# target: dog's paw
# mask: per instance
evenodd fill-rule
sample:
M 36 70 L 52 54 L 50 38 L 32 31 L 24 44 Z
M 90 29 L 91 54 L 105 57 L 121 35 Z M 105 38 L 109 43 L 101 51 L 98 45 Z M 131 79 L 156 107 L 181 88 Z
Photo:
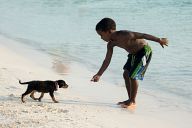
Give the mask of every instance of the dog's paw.
M 22 103 L 26 103 L 26 102 L 22 100 Z
M 54 103 L 60 103 L 58 101 L 54 101 Z

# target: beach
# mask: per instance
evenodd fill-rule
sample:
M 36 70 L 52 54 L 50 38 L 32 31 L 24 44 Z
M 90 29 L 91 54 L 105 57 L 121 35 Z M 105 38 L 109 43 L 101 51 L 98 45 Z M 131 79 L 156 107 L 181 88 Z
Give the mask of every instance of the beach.
M 97 83 L 90 82 L 93 73 L 87 70 L 83 67 L 78 67 L 78 64 L 73 63 L 69 65 L 62 64 L 54 61 L 54 59 L 34 49 L 2 36 L 0 36 L 0 88 L 0 128 L 25 128 L 29 127 L 44 128 L 64 128 L 122 128 L 126 127 L 137 128 L 146 128 L 153 127 L 160 128 L 164 127 L 171 128 L 190 128 L 191 121 L 192 117 L 191 112 L 182 108 L 179 103 L 175 105 L 163 101 L 167 99 L 158 99 L 155 97 L 142 91 L 142 89 L 139 90 L 137 98 L 137 104 L 136 108 L 121 108 L 115 103 L 126 99 L 126 91 L 124 87 L 114 86 L 102 80 Z M 45 95 L 41 102 L 35 101 L 28 96 L 25 97 L 26 103 L 22 103 L 20 98 L 22 93 L 24 93 L 26 89 L 26 85 L 19 85 L 18 78 L 22 81 L 39 80 L 56 80 L 61 79 L 65 80 L 68 85 L 69 83 L 69 88 L 65 89 L 60 89 L 54 93 L 56 98 L 60 103 L 53 103 L 53 102 L 48 94 Z M 35 97 L 39 96 L 39 93 L 35 93 Z
M 192 27 L 192 2 L 189 0 L 158 0 L 154 1 L 144 0 L 140 1 L 130 0 L 122 0 L 116 1 L 108 0 L 96 1 L 74 0 L 45 0 L 41 1 L 37 0 L 20 1 L 12 0 L 0 0 L 0 41 L 0 128 L 31 128 L 35 127 L 40 128 L 82 128 L 122 128 L 126 127 L 137 128 L 149 128 L 153 127 L 158 128 L 191 128 L 192 116 L 192 90 L 191 86 L 192 80 L 192 53 L 191 33 Z M 95 83 L 90 81 L 92 77 L 99 69 L 105 57 L 106 51 L 106 43 L 99 36 L 95 30 L 95 26 L 103 17 L 108 17 L 115 20 L 117 30 L 125 30 L 139 32 L 153 35 L 162 38 L 168 38 L 170 46 L 163 48 L 157 43 L 146 39 L 153 51 L 153 56 L 143 81 L 139 81 L 139 87 L 136 102 L 136 107 L 126 108 L 122 108 L 115 104 L 121 101 L 127 100 L 127 95 L 123 78 L 123 67 L 127 60 L 128 53 L 122 49 L 115 46 L 114 53 L 109 66 L 99 81 Z M 34 80 L 58 80 L 60 79 L 65 80 L 69 87 L 66 89 L 58 89 L 54 94 L 59 103 L 54 103 L 49 94 L 45 94 L 41 102 L 35 101 L 28 96 L 25 97 L 26 104 L 21 102 L 21 95 L 26 91 L 27 85 L 19 85 L 19 79 L 23 82 Z M 35 93 L 35 97 L 40 96 L 40 93 Z

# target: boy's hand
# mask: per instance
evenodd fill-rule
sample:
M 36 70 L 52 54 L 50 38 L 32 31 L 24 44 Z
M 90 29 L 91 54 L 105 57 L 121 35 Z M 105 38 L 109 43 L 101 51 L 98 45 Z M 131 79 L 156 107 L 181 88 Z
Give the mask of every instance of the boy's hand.
M 91 81 L 96 82 L 98 82 L 100 78 L 100 75 L 96 75 L 98 74 L 94 75 L 92 79 L 91 80 Z
M 167 38 L 160 38 L 160 42 L 159 40 L 160 45 L 164 48 L 164 45 L 168 46 L 168 42 Z

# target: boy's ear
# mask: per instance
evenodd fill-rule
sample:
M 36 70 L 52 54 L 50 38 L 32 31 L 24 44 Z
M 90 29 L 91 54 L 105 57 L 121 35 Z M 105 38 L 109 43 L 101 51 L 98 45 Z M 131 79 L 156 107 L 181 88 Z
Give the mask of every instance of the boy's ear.
M 112 33 L 114 31 L 111 29 L 107 32 Z

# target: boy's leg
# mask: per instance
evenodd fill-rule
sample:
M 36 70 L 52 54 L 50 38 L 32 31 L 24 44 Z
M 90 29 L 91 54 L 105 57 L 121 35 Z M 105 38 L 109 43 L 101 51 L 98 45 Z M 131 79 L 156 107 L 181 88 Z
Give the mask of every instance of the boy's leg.
M 118 105 L 119 105 L 129 102 L 131 95 L 131 81 L 129 75 L 129 71 L 131 68 L 132 56 L 130 53 L 128 56 L 128 59 L 126 63 L 123 68 L 124 70 L 123 76 L 125 83 L 126 88 L 128 96 L 128 100 L 123 101 L 118 103 Z
M 138 88 L 138 81 L 134 79 L 130 78 L 129 78 L 131 82 L 130 87 L 130 97 L 128 101 L 121 104 L 122 107 L 126 108 L 130 106 L 135 106 L 136 102 L 136 100 L 135 102 Z
M 126 69 L 123 74 L 123 75 L 125 82 L 127 92 L 128 96 L 128 99 L 130 99 L 131 95 L 131 81 L 128 75 L 128 71 Z
M 130 103 L 128 105 L 132 104 L 133 102 L 135 105 L 136 94 L 137 96 L 138 85 L 138 81 L 134 79 L 131 79 L 131 92 Z
M 121 104 L 122 107 L 126 108 L 132 105 L 135 105 L 136 104 L 136 100 L 135 102 L 138 88 L 138 81 L 134 79 L 130 78 L 129 78 L 131 82 L 130 87 L 131 92 L 130 95 L 130 99 L 128 101 Z
M 134 105 L 135 103 L 135 101 L 137 93 L 138 87 L 138 83 L 137 79 L 142 80 L 143 80 L 144 75 L 147 68 L 151 59 L 152 53 L 152 52 L 151 48 L 147 45 L 148 46 L 144 46 L 144 48 L 140 50 L 137 54 L 133 55 L 130 55 L 130 60 L 128 64 L 129 64 L 127 69 L 129 70 L 129 74 L 128 76 L 131 82 L 130 87 L 130 100 L 122 105 L 123 107 L 127 107 L 131 105 Z M 131 62 L 131 66 L 129 69 L 130 64 Z M 125 67 L 127 65 L 126 63 Z
M 125 104 L 127 101 L 128 103 L 131 97 L 131 81 L 128 75 L 128 70 L 125 70 L 123 74 L 123 76 L 125 83 L 126 88 L 128 96 L 128 100 L 122 101 L 123 102 L 118 102 L 119 106 L 121 104 Z

